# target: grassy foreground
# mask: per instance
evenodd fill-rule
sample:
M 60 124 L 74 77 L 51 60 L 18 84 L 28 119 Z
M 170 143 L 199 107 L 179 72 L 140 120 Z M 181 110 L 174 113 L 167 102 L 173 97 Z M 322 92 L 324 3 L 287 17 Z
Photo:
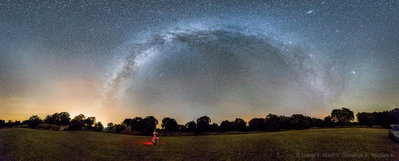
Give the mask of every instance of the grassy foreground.
M 233 135 L 184 136 L 174 137 L 160 137 L 161 144 L 156 146 L 147 145 L 151 137 L 80 131 L 75 132 L 63 131 L 52 131 L 14 128 L 0 130 L 0 160 L 399 160 L 399 143 L 394 143 L 387 138 L 387 129 L 350 128 L 298 130 L 275 132 L 257 133 Z

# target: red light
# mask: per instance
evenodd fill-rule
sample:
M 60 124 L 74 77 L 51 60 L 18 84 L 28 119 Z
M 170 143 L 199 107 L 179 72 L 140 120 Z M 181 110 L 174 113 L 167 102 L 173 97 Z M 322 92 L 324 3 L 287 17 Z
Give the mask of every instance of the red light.
M 145 145 L 153 145 L 153 143 L 149 141 L 138 141 L 140 142 L 136 142 L 136 144 Z M 164 142 L 159 142 L 157 144 L 165 145 L 164 144 L 166 143 Z
M 152 145 L 152 142 L 146 141 L 141 141 L 139 142 L 138 143 L 138 144 L 143 145 Z

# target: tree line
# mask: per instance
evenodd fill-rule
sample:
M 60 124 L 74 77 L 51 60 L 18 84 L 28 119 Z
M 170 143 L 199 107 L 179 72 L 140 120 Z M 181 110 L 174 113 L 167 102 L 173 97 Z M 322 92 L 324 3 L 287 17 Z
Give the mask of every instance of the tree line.
M 399 124 L 399 108 L 395 108 L 395 109 L 389 111 L 377 112 L 367 113 L 369 112 L 360 112 L 356 114 L 359 125 L 365 125 L 370 127 L 373 126 L 378 125 L 384 128 L 389 128 L 390 124 L 397 123 L 395 124 Z
M 294 129 L 306 129 L 316 127 L 321 128 L 326 127 L 345 126 L 358 125 L 373 126 L 378 125 L 384 128 L 388 128 L 390 124 L 399 124 L 399 108 L 388 111 L 368 113 L 366 112 L 360 112 L 356 114 L 358 122 L 353 122 L 355 117 L 353 111 L 347 108 L 333 109 L 331 114 L 323 119 L 315 118 L 300 114 L 295 114 L 288 116 L 272 114 L 268 114 L 265 118 L 253 118 L 248 123 L 244 120 L 240 118 L 231 121 L 227 120 L 222 121 L 220 125 L 216 123 L 211 123 L 211 119 L 207 116 L 203 116 L 194 121 L 190 121 L 185 124 L 179 124 L 175 119 L 168 117 L 163 118 L 161 122 L 162 132 L 180 132 L 193 133 L 216 132 L 241 131 L 243 132 L 252 131 L 274 131 Z M 100 131 L 106 132 L 151 135 L 158 124 L 158 120 L 154 116 L 127 118 L 119 124 L 108 123 L 105 129 L 101 122 L 96 122 L 96 118 L 92 116 L 88 117 L 82 114 L 78 115 L 71 119 L 69 112 L 61 112 L 48 115 L 43 120 L 36 115 L 31 116 L 28 120 L 11 122 L 11 119 L 7 122 L 0 120 L 0 128 L 5 127 L 23 127 L 40 129 L 63 130 L 68 130 L 72 131 L 77 130 Z

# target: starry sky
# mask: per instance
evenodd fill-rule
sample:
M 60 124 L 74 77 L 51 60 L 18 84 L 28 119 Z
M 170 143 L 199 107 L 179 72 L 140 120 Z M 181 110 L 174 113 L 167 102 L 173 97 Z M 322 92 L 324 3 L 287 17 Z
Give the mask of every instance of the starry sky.
M 12 1 L 0 0 L 0 119 L 23 120 L 36 113 L 43 118 L 48 114 L 67 110 L 72 116 L 82 113 L 88 116 L 95 116 L 99 122 L 119 122 L 128 117 L 153 115 L 159 120 L 167 116 L 175 118 L 181 124 L 207 114 L 216 123 L 226 119 L 264 117 L 269 113 L 288 115 L 298 113 L 321 118 L 329 114 L 333 108 L 348 107 L 355 112 L 388 110 L 399 106 L 399 1 L 379 0 L 321 0 L 307 1 L 273 0 L 268 1 L 248 0 L 189 1 L 185 0 L 137 1 L 88 1 L 18 0 Z

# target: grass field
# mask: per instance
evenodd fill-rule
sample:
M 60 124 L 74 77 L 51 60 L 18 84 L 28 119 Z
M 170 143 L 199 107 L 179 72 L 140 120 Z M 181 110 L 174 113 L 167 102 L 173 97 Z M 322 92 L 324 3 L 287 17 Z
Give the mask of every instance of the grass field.
M 387 130 L 383 129 L 355 128 L 323 129 L 299 130 L 275 132 L 229 135 L 218 135 L 196 136 L 160 137 L 161 144 L 156 146 L 147 145 L 151 137 L 80 131 L 76 132 L 62 131 L 54 131 L 12 128 L 14 129 L 0 129 L 0 160 L 239 160 L 399 160 L 399 143 L 393 143 L 387 136 Z

